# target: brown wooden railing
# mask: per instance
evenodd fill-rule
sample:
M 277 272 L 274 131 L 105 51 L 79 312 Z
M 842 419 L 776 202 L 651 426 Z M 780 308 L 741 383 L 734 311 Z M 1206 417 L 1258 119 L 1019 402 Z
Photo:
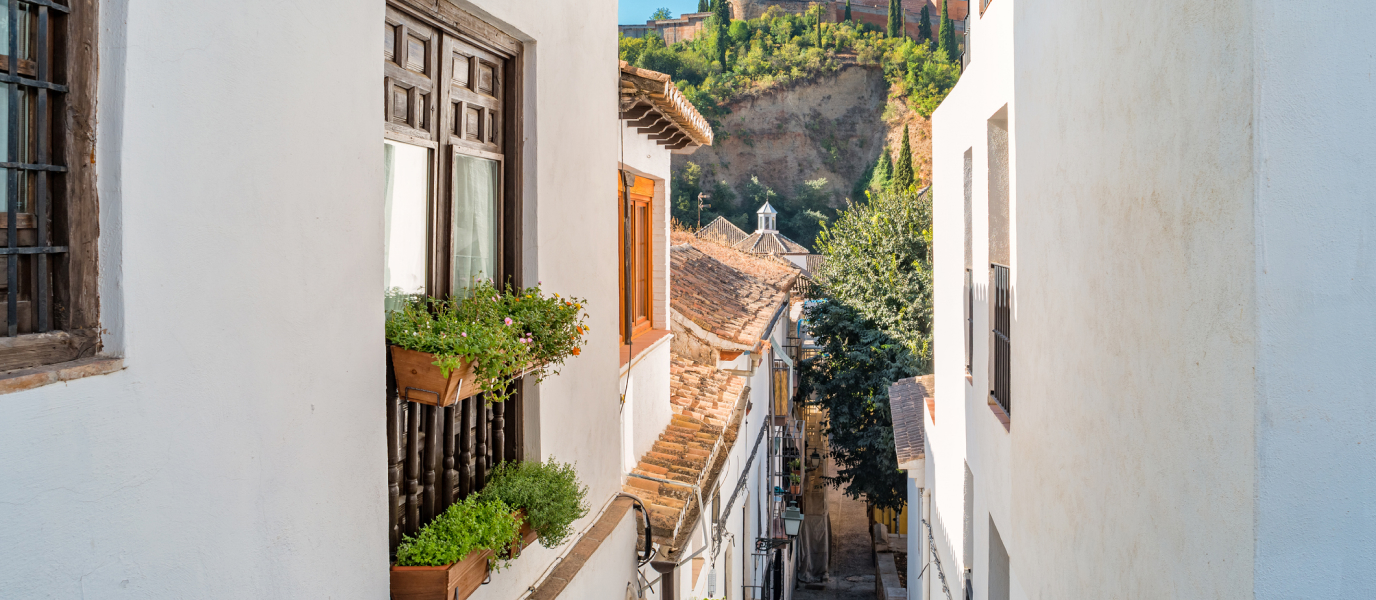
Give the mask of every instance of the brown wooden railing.
M 522 419 L 520 390 L 505 402 L 488 404 L 484 395 L 475 396 L 443 408 L 400 400 L 396 391 L 389 358 L 386 419 L 387 423 L 390 547 L 393 554 L 404 535 L 414 535 L 421 527 L 450 506 L 485 487 L 492 469 L 504 461 L 522 461 L 521 423 Z

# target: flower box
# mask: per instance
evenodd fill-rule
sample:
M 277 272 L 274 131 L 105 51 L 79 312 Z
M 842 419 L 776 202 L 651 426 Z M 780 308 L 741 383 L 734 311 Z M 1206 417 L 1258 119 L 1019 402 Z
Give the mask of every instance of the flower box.
M 478 394 L 482 391 L 476 383 L 475 373 L 476 361 L 467 361 L 450 373 L 450 378 L 444 378 L 440 367 L 434 365 L 435 359 L 433 354 L 405 349 L 395 345 L 391 347 L 394 373 L 399 396 L 403 399 L 419 403 L 445 407 Z M 517 379 L 535 371 L 539 365 L 531 364 L 512 378 Z
M 469 597 L 489 576 L 489 560 L 495 554 L 490 550 L 481 550 L 472 553 L 458 562 L 443 566 L 391 566 L 391 600 L 462 600 Z
M 395 379 L 399 396 L 404 400 L 443 407 L 449 406 L 460 400 L 471 397 L 480 391 L 474 373 L 475 363 L 471 361 L 463 363 L 461 367 L 452 371 L 448 378 L 443 377 L 440 367 L 434 365 L 434 354 L 405 349 L 393 344 L 391 351 Z

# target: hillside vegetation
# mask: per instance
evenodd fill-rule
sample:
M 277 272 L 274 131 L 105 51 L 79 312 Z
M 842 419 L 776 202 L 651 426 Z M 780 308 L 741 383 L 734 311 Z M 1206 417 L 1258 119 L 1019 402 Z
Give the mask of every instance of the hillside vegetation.
M 928 117 L 959 78 L 958 48 L 938 46 L 937 42 L 886 36 L 884 32 L 862 24 L 822 22 L 820 9 L 794 15 L 773 7 L 758 19 L 734 20 L 715 15 L 695 40 L 669 45 L 656 36 L 620 39 L 620 59 L 644 68 L 669 74 L 686 97 L 713 123 L 720 146 L 738 137 L 756 153 L 768 151 L 754 148 L 753 131 L 727 118 L 735 108 L 762 96 L 800 85 L 833 81 L 829 77 L 850 64 L 881 70 L 888 85 L 888 107 L 876 106 L 886 116 L 897 111 Z M 871 186 L 871 169 L 823 169 L 794 173 L 776 190 L 769 185 L 770 173 L 733 173 L 734 182 L 716 176 L 719 165 L 700 164 L 691 158 L 675 162 L 672 215 L 690 226 L 698 220 L 697 199 L 699 192 L 709 192 L 711 208 L 702 210 L 702 223 L 722 215 L 746 231 L 754 230 L 754 211 L 767 199 L 779 212 L 779 229 L 783 234 L 811 248 L 824 225 L 834 219 L 848 197 L 858 197 L 872 187 L 882 189 L 890 184 L 887 179 Z M 797 114 L 796 118 L 817 121 L 803 123 L 802 128 L 814 134 L 824 157 L 844 152 L 861 152 L 870 165 L 881 151 L 878 143 L 866 148 L 864 139 L 838 139 L 839 130 L 833 123 L 820 121 L 814 111 Z M 896 143 L 878 162 L 891 164 L 898 159 Z M 887 125 L 878 118 L 872 127 L 882 128 Z M 839 176 L 852 181 L 834 181 Z

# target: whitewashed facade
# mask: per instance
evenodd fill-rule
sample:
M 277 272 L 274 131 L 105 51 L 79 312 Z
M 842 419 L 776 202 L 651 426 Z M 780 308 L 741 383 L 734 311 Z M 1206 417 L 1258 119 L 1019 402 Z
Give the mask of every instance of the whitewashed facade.
M 974 598 L 1366 598 L 1376 593 L 1370 540 L 1376 528 L 1363 501 L 1376 490 L 1370 421 L 1376 414 L 1365 372 L 1376 356 L 1370 344 L 1376 260 L 1366 240 L 1375 235 L 1376 127 L 1367 115 L 1376 96 L 1369 33 L 1376 24 L 1376 7 L 1324 1 L 1296 13 L 1291 5 L 1269 0 L 1137 4 L 1060 0 L 1039 3 L 993 0 L 973 21 L 968 68 L 934 116 L 936 415 L 927 414 L 926 507 L 951 597 L 960 597 L 967 568 Z M 995 300 L 990 263 L 1010 267 L 1008 426 L 993 407 Z M 945 598 L 940 582 L 928 574 L 921 597 Z M 973 304 L 973 348 L 967 348 L 965 313 Z
M 384 121 L 395 100 L 384 100 L 382 42 L 386 2 L 243 2 L 74 0 L 72 11 L 98 12 L 98 118 L 92 162 L 98 171 L 101 357 L 120 359 L 109 372 L 12 392 L 0 399 L 0 533 L 0 596 L 20 598 L 125 597 L 385 598 L 388 594 L 388 453 L 383 401 L 387 365 L 383 335 Z M 524 245 L 519 268 L 527 284 L 586 299 L 593 334 L 580 356 L 570 359 L 560 375 L 525 390 L 524 454 L 576 463 L 592 509 L 564 548 L 531 547 L 473 597 L 522 599 L 541 583 L 620 492 L 623 476 L 617 369 L 617 224 L 610 211 L 622 127 L 612 109 L 617 101 L 615 2 L 441 0 L 405 4 L 473 18 L 467 26 L 499 32 L 520 43 L 520 98 L 519 181 Z M 634 580 L 635 516 L 628 512 L 565 589 L 563 598 L 622 598 Z

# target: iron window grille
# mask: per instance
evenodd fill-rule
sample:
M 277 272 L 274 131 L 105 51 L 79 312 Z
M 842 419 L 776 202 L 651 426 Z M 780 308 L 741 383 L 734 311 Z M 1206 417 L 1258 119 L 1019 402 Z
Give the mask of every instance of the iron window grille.
M 6 3 L 0 21 L 5 27 L 0 55 L 0 80 L 4 85 L 5 153 L 0 165 L 4 170 L 4 199 L 0 214 L 0 286 L 4 286 L 5 326 L 3 336 L 12 339 L 0 349 L 0 372 L 88 358 L 99 350 L 96 254 L 98 235 L 98 210 L 95 188 L 94 141 L 97 12 L 95 0 L 16 0 Z
M 1011 418 L 1011 387 L 1010 383 L 1011 365 L 1010 327 L 1011 323 L 1011 285 L 1010 270 L 1008 266 L 991 263 L 991 288 L 993 304 L 993 326 L 992 330 L 993 362 L 991 402 L 998 405 Z
M 973 274 L 972 269 L 965 269 L 965 292 L 967 301 L 965 308 L 966 333 L 965 340 L 966 357 L 965 371 L 967 375 L 972 375 L 973 371 L 974 313 Z

